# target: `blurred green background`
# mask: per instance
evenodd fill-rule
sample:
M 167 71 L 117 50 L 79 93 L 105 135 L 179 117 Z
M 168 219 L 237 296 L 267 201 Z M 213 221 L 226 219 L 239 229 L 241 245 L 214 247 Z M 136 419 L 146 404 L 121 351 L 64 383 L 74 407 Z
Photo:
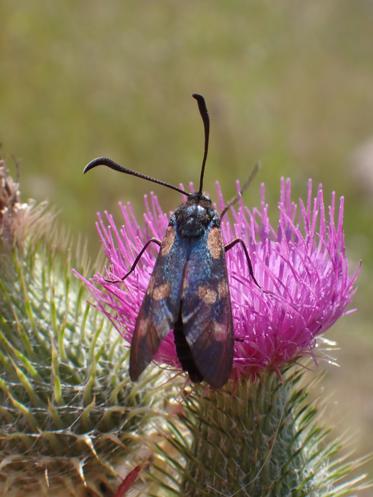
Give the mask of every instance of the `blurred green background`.
M 75 234 L 87 235 L 93 256 L 99 248 L 94 230 L 95 211 L 105 209 L 115 210 L 118 199 L 133 201 L 140 214 L 143 194 L 153 187 L 139 180 L 101 168 L 83 177 L 81 168 L 96 155 L 107 155 L 135 169 L 175 183 L 197 180 L 202 153 L 203 130 L 191 93 L 197 91 L 206 95 L 212 121 L 212 131 L 205 189 L 212 191 L 215 179 L 219 179 L 228 198 L 234 191 L 234 179 L 247 177 L 249 168 L 259 159 L 263 165 L 255 186 L 247 195 L 248 204 L 256 203 L 258 181 L 265 181 L 271 200 L 276 203 L 280 176 L 291 175 L 296 195 L 304 193 L 307 177 L 323 183 L 328 195 L 333 189 L 346 197 L 346 234 L 353 267 L 362 259 L 363 270 L 354 304 L 360 312 L 341 320 L 327 336 L 337 339 L 342 350 L 335 353 L 341 368 L 326 366 L 325 394 L 333 392 L 333 403 L 329 403 L 328 416 L 337 422 L 338 430 L 349 433 L 360 455 L 373 450 L 373 335 L 372 331 L 373 261 L 373 0 L 256 0 L 124 1 L 57 2 L 30 0 L 26 2 L 0 1 L 0 130 L 1 152 L 14 172 L 14 158 L 19 162 L 24 196 L 48 201 L 60 211 L 60 220 Z M 156 187 L 165 209 L 173 209 L 180 198 L 170 191 Z M 373 462 L 368 469 L 373 479 Z

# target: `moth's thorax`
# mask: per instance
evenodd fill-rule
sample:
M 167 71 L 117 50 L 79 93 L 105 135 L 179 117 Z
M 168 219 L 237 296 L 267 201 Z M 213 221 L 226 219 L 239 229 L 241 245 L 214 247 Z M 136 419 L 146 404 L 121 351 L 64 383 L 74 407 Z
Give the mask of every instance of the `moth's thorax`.
M 217 216 L 215 209 L 213 209 L 211 200 L 206 196 L 198 194 L 192 194 L 188 199 L 188 201 L 180 206 L 175 212 L 176 226 L 178 232 L 182 237 L 189 238 L 194 238 L 199 237 L 203 234 L 213 218 Z

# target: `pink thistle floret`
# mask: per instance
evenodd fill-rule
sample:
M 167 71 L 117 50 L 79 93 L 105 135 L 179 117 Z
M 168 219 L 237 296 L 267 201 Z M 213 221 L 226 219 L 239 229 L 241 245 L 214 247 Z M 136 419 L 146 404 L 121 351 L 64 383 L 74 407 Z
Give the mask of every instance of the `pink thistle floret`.
M 282 179 L 277 224 L 272 224 L 269 217 L 269 207 L 265 200 L 265 188 L 261 186 L 261 208 L 248 209 L 241 199 L 239 209 L 231 209 L 232 222 L 226 217 L 222 223 L 223 240 L 227 243 L 237 237 L 244 241 L 248 249 L 256 278 L 261 288 L 257 287 L 250 276 L 242 248 L 237 246 L 226 254 L 234 324 L 235 347 L 232 377 L 254 376 L 264 369 L 280 370 L 281 366 L 303 355 L 312 353 L 316 344 L 316 338 L 345 313 L 354 291 L 358 271 L 349 276 L 348 262 L 345 252 L 343 225 L 344 198 L 340 198 L 337 206 L 336 195 L 332 193 L 330 205 L 325 206 L 322 186 L 318 187 L 315 197 L 312 191 L 312 181 L 308 181 L 307 200 L 291 201 L 291 181 Z M 143 255 L 135 271 L 122 283 L 110 283 L 105 279 L 116 280 L 126 274 L 145 243 L 151 237 L 162 239 L 167 228 L 169 216 L 161 208 L 157 197 L 152 193 L 145 201 L 144 223 L 140 226 L 130 204 L 119 204 L 123 225 L 119 228 L 110 213 L 98 214 L 97 228 L 110 268 L 103 275 L 97 274 L 90 280 L 78 275 L 83 279 L 101 311 L 107 316 L 125 339 L 130 342 L 141 303 L 144 297 L 159 248 L 149 248 Z M 155 358 L 157 362 L 179 367 L 172 332 L 163 340 Z M 217 183 L 218 211 L 224 208 L 224 198 Z

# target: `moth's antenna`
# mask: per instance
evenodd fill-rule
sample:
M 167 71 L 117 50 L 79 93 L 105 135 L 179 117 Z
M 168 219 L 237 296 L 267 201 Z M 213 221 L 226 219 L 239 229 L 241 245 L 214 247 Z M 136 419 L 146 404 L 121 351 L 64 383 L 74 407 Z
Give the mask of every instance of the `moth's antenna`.
M 205 100 L 203 96 L 198 94 L 191 95 L 197 100 L 199 110 L 204 126 L 205 141 L 204 146 L 204 154 L 202 162 L 200 178 L 199 189 L 199 194 L 202 194 L 205 165 L 207 157 L 208 152 L 209 138 L 209 130 L 210 126 L 209 117 Z
M 240 190 L 240 192 L 229 201 L 224 208 L 220 215 L 220 220 L 232 206 L 235 205 L 242 195 L 247 189 L 248 188 L 255 177 L 260 167 L 260 163 L 258 161 L 254 166 L 248 178 Z
M 106 157 L 98 157 L 88 163 L 85 167 L 83 171 L 84 174 L 90 170 L 97 166 L 103 165 L 120 172 L 138 177 L 146 180 L 169 188 L 189 197 L 190 194 L 179 188 L 168 183 L 137 172 L 133 170 L 127 168 L 120 165 L 111 159 Z

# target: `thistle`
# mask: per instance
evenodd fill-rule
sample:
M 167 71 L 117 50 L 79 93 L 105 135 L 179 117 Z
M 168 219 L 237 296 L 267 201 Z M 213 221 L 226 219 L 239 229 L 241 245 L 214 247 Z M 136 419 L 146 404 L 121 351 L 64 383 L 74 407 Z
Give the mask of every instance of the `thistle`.
M 127 374 L 127 350 L 106 319 L 88 302 L 83 286 L 71 273 L 71 256 L 67 255 L 67 247 L 57 249 L 57 238 L 50 239 L 51 217 L 42 207 L 21 203 L 18 185 L 8 176 L 4 165 L 0 170 L 0 233 L 3 241 L 0 251 L 1 276 L 0 289 L 0 495 L 8 497 L 60 495 L 64 497 L 112 496 L 119 483 L 134 466 L 145 467 L 152 453 L 143 446 L 140 436 L 145 432 L 151 437 L 149 421 L 152 427 L 160 413 L 160 406 L 168 395 L 157 395 L 160 372 L 152 370 L 137 384 L 131 384 Z
M 238 237 L 243 239 L 249 251 L 259 288 L 254 285 L 247 268 L 243 252 L 229 253 L 227 259 L 234 323 L 235 349 L 231 379 L 223 389 L 214 391 L 202 384 L 188 387 L 178 400 L 177 416 L 169 422 L 165 435 L 168 445 L 158 444 L 159 457 L 153 468 L 153 477 L 164 486 L 162 495 L 198 497 L 221 495 L 225 497 L 264 496 L 344 496 L 357 489 L 360 477 L 347 483 L 341 483 L 353 466 L 337 458 L 339 443 L 325 443 L 326 430 L 319 426 L 316 407 L 307 399 L 307 387 L 301 385 L 302 370 L 294 366 L 301 357 L 321 355 L 322 334 L 340 317 L 348 312 L 348 305 L 354 292 L 358 271 L 350 274 L 344 245 L 343 222 L 344 200 L 333 193 L 329 205 L 325 206 L 322 186 L 314 194 L 309 181 L 306 200 L 292 201 L 290 180 L 282 180 L 277 225 L 271 223 L 262 185 L 260 209 L 248 209 L 242 202 L 237 210 L 232 209 L 232 221 L 223 221 L 222 230 L 225 241 Z M 137 314 L 145 293 L 157 253 L 150 250 L 144 254 L 135 271 L 122 283 L 118 282 L 128 271 L 137 254 L 150 237 L 162 238 L 166 230 L 168 217 L 162 210 L 156 196 L 152 194 L 145 198 L 144 225 L 139 225 L 130 205 L 119 204 L 122 217 L 120 229 L 110 213 L 99 214 L 97 227 L 109 265 L 103 274 L 98 273 L 90 280 L 82 276 L 99 309 L 107 316 L 127 342 L 131 341 Z M 176 371 L 180 370 L 171 332 L 162 342 L 154 360 Z M 220 210 L 224 208 L 224 200 L 218 185 L 217 190 Z
M 279 217 L 277 227 L 271 224 L 263 185 L 261 189 L 261 208 L 250 210 L 242 204 L 237 211 L 232 209 L 233 222 L 222 222 L 222 233 L 226 242 L 237 237 L 243 239 L 249 251 L 255 276 L 261 288 L 253 284 L 243 253 L 240 248 L 227 254 L 227 262 L 234 322 L 235 349 L 233 377 L 255 376 L 263 370 L 279 371 L 282 366 L 302 355 L 314 353 L 317 338 L 329 328 L 345 312 L 353 294 L 358 271 L 350 275 L 344 245 L 343 222 L 344 199 L 340 197 L 338 206 L 333 192 L 330 205 L 325 208 L 322 186 L 313 197 L 312 182 L 309 182 L 306 201 L 299 200 L 297 204 L 292 201 L 290 180 L 282 180 L 278 207 Z M 163 239 L 169 217 L 163 212 L 155 195 L 151 194 L 150 199 L 145 197 L 144 226 L 138 223 L 130 205 L 119 204 L 122 217 L 121 228 L 118 228 L 112 215 L 107 212 L 98 215 L 97 229 L 109 264 L 104 274 L 97 273 L 91 281 L 82 277 L 100 309 L 112 322 L 125 339 L 130 342 L 137 315 L 151 275 L 156 255 L 156 249 L 145 252 L 137 268 L 123 283 L 111 282 L 120 280 L 127 272 L 146 241 L 152 236 Z M 179 367 L 171 332 L 162 342 L 157 357 L 157 362 Z M 220 211 L 224 208 L 224 199 L 217 185 Z

